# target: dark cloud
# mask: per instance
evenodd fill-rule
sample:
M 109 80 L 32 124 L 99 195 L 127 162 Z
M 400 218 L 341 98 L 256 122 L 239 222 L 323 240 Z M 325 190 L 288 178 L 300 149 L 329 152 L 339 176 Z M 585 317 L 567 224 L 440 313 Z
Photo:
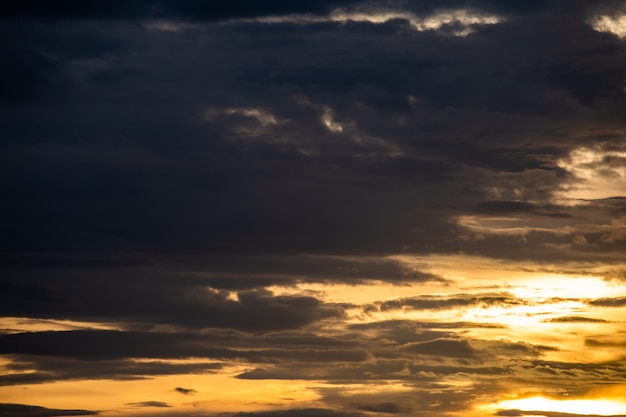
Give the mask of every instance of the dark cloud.
M 162 287 L 154 286 L 149 290 L 141 278 L 129 284 L 124 292 L 120 293 L 115 287 L 122 281 L 103 281 L 101 287 L 85 281 L 75 281 L 71 279 L 63 283 L 59 282 L 55 289 L 36 287 L 36 291 L 30 292 L 23 286 L 7 285 L 8 291 L 3 293 L 4 302 L 3 313 L 9 315 L 27 317 L 42 317 L 67 319 L 108 320 L 114 317 L 120 321 L 137 321 L 151 323 L 166 323 L 194 328 L 211 327 L 232 328 L 254 331 L 272 330 L 302 327 L 315 321 L 333 317 L 341 317 L 343 309 L 339 306 L 325 305 L 314 297 L 304 296 L 275 296 L 267 290 L 245 290 L 237 292 L 237 299 L 232 299 L 228 291 L 210 289 L 206 287 L 169 283 Z
M 562 211 L 558 206 L 553 206 L 549 205 L 539 206 L 528 202 L 512 201 L 486 201 L 480 203 L 477 207 L 478 211 L 485 214 L 501 214 L 526 213 L 550 217 L 559 217 L 570 218 L 572 215 Z
M 252 18 L 273 15 L 298 14 L 326 14 L 334 9 L 368 6 L 373 10 L 382 10 L 402 7 L 418 14 L 426 14 L 444 8 L 460 8 L 479 9 L 511 15 L 532 13 L 555 8 L 555 4 L 542 0 L 527 1 L 522 3 L 512 2 L 501 2 L 490 0 L 447 0 L 444 5 L 440 2 L 428 0 L 417 3 L 402 1 L 380 1 L 366 2 L 355 0 L 329 0 L 296 3 L 280 0 L 267 1 L 260 4 L 252 0 L 237 0 L 227 4 L 209 4 L 194 0 L 179 1 L 161 0 L 142 0 L 131 3 L 116 0 L 108 1 L 93 1 L 88 6 L 76 0 L 57 1 L 54 5 L 42 0 L 27 0 L 22 2 L 4 4 L 0 10 L 0 16 L 4 18 L 83 19 L 118 19 L 169 18 L 189 20 L 212 21 L 239 18 Z M 598 7 L 610 5 L 610 1 L 599 2 Z M 583 2 L 569 2 L 573 5 L 579 5 Z M 581 7 L 570 7 L 575 11 Z
M 503 410 L 499 411 L 494 415 L 501 416 L 534 416 L 557 417 L 600 417 L 600 414 L 587 414 L 567 413 L 544 411 L 531 411 L 511 409 L 512 410 Z M 623 417 L 623 415 L 616 415 L 613 417 Z
M 5 368 L 12 373 L 0 376 L 0 385 L 6 386 L 11 385 L 38 384 L 63 380 L 84 380 L 96 378 L 123 381 L 152 378 L 162 375 L 191 374 L 208 374 L 217 372 L 224 367 L 223 363 L 213 363 L 173 364 L 158 360 L 150 361 L 137 361 L 130 359 L 95 359 L 92 354 L 88 359 L 83 356 L 77 359 L 66 357 L 57 357 L 52 351 L 52 356 L 31 355 L 11 355 L 11 363 Z M 47 355 L 48 352 L 43 352 L 42 355 Z
M 585 339 L 585 345 L 591 347 L 605 347 L 609 348 L 611 347 L 622 348 L 626 347 L 626 341 L 617 341 L 617 342 L 613 340 L 599 340 L 588 338 L 589 339 Z
M 626 305 L 626 298 L 519 298 L 507 281 L 534 274 L 603 277 L 618 284 L 623 281 L 626 202 L 623 195 L 626 48 L 622 38 L 597 24 L 598 15 L 619 16 L 625 11 L 619 1 L 374 0 L 270 1 L 239 0 L 220 2 L 154 0 L 93 2 L 26 0 L 0 4 L 0 57 L 0 194 L 0 314 L 7 323 L 0 331 L 1 386 L 82 380 L 129 380 L 232 372 L 252 385 L 265 379 L 310 381 L 320 407 L 231 414 L 240 417 L 362 417 L 369 414 L 434 416 L 463 414 L 477 403 L 501 399 L 515 387 L 582 396 L 599 386 L 623 383 L 624 363 L 606 357 L 623 354 L 623 334 L 602 335 L 603 312 Z M 576 332 L 526 340 L 528 328 L 514 323 L 516 318 L 537 320 L 539 328 L 577 322 Z M 96 413 L 4 404 L 1 415 L 87 415 Z M 504 269 L 503 276 L 474 278 L 473 258 Z M 590 351 L 583 363 L 548 360 L 573 354 L 574 339 Z M 577 303 L 580 307 L 538 315 L 518 313 L 551 304 Z M 166 403 L 130 397 L 127 406 L 157 410 Z M 171 395 L 189 395 L 200 404 L 204 392 L 178 386 Z M 345 386 L 372 384 L 367 396 Z M 387 395 L 382 388 L 400 383 L 403 389 Z M 382 283 L 385 289 L 375 295 L 371 286 Z M 502 410 L 499 415 L 517 415 L 518 410 Z M 349 300 L 338 295 L 347 285 Z M 412 320 L 393 320 L 406 312 Z
M 233 414 L 234 416 L 245 417 L 288 417 L 298 415 L 296 416 L 309 417 L 359 417 L 365 415 L 361 413 L 337 411 L 336 410 L 317 408 L 308 408 L 304 409 L 293 409 L 272 411 L 250 412 L 244 412 Z
M 449 40 L 425 32 L 398 38 L 392 47 L 371 27 L 349 26 L 338 38 L 333 27 L 295 29 L 248 25 L 205 28 L 219 40 L 201 46 L 187 41 L 189 35 L 166 35 L 115 24 L 117 31 L 106 31 L 96 24 L 69 23 L 55 30 L 36 26 L 23 37 L 22 57 L 6 59 L 18 67 L 6 78 L 11 85 L 57 85 L 61 78 L 70 97 L 53 96 L 64 104 L 48 112 L 29 107 L 14 108 L 6 121 L 11 132 L 5 139 L 22 145 L 8 149 L 4 172 L 13 179 L 7 191 L 15 206 L 6 214 L 14 219 L 7 231 L 12 251 L 11 262 L 55 264 L 141 262 L 172 259 L 171 252 L 286 251 L 337 253 L 419 251 L 429 248 L 445 252 L 458 250 L 448 215 L 473 208 L 478 198 L 482 210 L 530 210 L 539 215 L 568 215 L 544 201 L 569 178 L 554 163 L 579 139 L 567 143 L 547 127 L 597 117 L 565 98 L 546 107 L 563 111 L 548 119 L 538 104 L 567 95 L 569 88 L 574 96 L 605 98 L 605 89 L 591 84 L 592 80 L 622 89 L 620 47 L 595 32 L 566 27 L 590 43 L 559 48 L 571 35 L 555 38 L 557 54 L 545 49 L 542 39 L 555 37 L 563 27 L 512 19 L 483 32 L 475 39 Z M 76 8 L 67 3 L 67 10 L 102 16 L 148 7 L 149 1 L 132 6 L 115 3 Z M 261 109 L 275 118 L 269 123 L 237 112 L 199 122 L 207 108 L 222 111 L 235 108 Z M 518 200 L 488 199 L 477 185 L 494 180 L 493 188 L 518 192 Z M 327 130 L 321 122 L 326 106 L 345 127 L 341 133 Z M 35 14 L 47 8 L 62 16 L 65 3 L 51 7 L 37 1 L 31 6 L 14 6 Z M 260 14 L 259 7 L 326 8 L 332 4 L 297 6 L 269 2 L 266 6 L 238 9 Z M 203 59 L 203 48 L 211 49 L 212 58 L 237 71 L 222 72 Z M 169 68 L 170 77 L 153 70 L 162 62 L 181 62 Z M 573 70 L 585 74 L 569 76 L 582 81 L 559 86 Z M 38 135 L 28 121 L 36 119 L 46 134 Z M 420 197 L 432 184 L 440 184 L 427 200 Z M 154 50 L 154 55 L 134 56 L 133 49 Z M 527 144 L 527 136 L 541 136 L 541 144 Z M 407 102 L 408 95 L 419 98 L 419 109 Z M 30 77 L 19 65 L 41 72 Z M 311 53 L 325 57 L 314 62 L 304 56 Z M 327 50 L 329 39 L 342 53 Z M 406 58 L 413 49 L 421 52 L 415 59 Z M 48 61 L 49 65 L 30 63 L 35 58 Z M 81 133 L 87 131 L 93 139 L 86 143 Z M 506 97 L 493 97 L 496 91 L 506 91 Z M 543 203 L 529 202 L 532 193 Z M 221 8 L 194 4 L 197 9 Z M 483 174 L 467 167 L 488 169 Z M 369 49 L 355 47 L 363 40 Z M 53 95 L 37 87 L 37 94 Z M 593 56 L 579 51 L 598 50 Z M 283 43 L 285 31 L 293 36 Z M 535 8 L 550 8 L 538 1 Z M 512 174 L 508 180 L 496 172 Z M 164 61 L 171 52 L 177 59 Z M 165 103 L 176 102 L 176 111 Z M 503 147 L 502 136 L 511 144 Z
M 443 236 L 453 232 L 445 219 L 449 213 L 425 210 L 422 199 L 406 197 L 417 184 L 442 183 L 438 193 L 431 193 L 428 206 L 444 203 L 464 206 L 466 201 L 456 201 L 469 184 L 453 185 L 460 177 L 478 183 L 482 180 L 463 168 L 467 166 L 517 173 L 511 180 L 517 183 L 533 171 L 546 175 L 544 200 L 565 178 L 552 159 L 568 151 L 560 137 L 545 137 L 548 122 L 539 117 L 522 117 L 517 114 L 525 106 L 518 94 L 538 94 L 552 84 L 543 71 L 546 59 L 570 61 L 569 57 L 542 54 L 530 47 L 526 60 L 539 60 L 535 67 L 517 66 L 510 52 L 494 59 L 493 42 L 463 40 L 451 44 L 426 33 L 401 39 L 390 49 L 377 34 L 354 26 L 336 40 L 331 29 L 308 29 L 284 44 L 284 29 L 246 27 L 209 29 L 226 41 L 206 46 L 229 67 L 239 69 L 231 75 L 218 71 L 208 78 L 195 69 L 210 66 L 206 60 L 190 62 L 183 50 L 203 57 L 202 49 L 187 42 L 185 35 L 166 38 L 124 28 L 106 34 L 95 25 L 83 27 L 88 37 L 77 36 L 81 31 L 68 24 L 66 30 L 34 29 L 26 36 L 24 52 L 36 49 L 39 56 L 54 63 L 54 72 L 67 81 L 76 96 L 65 99 L 67 105 L 48 114 L 25 108 L 6 121 L 22 143 L 35 141 L 36 146 L 10 150 L 7 160 L 20 160 L 19 165 L 5 163 L 6 174 L 14 179 L 9 195 L 16 198 L 15 222 L 8 232 L 14 249 L 21 244 L 24 262 L 122 262 L 119 252 L 144 254 L 136 263 L 155 258 L 154 248 L 263 251 L 298 249 L 302 251 L 398 251 L 407 246 L 418 251 L 428 245 L 444 251 L 453 249 Z M 170 69 L 182 83 L 175 86 L 152 70 L 162 57 L 149 63 L 132 58 L 132 49 L 154 50 L 163 40 L 167 46 L 161 53 L 171 52 L 190 64 Z M 251 116 L 216 119 L 205 125 L 191 123 L 207 107 L 220 109 L 238 107 L 259 108 L 275 116 L 277 123 L 264 125 Z M 500 113 L 475 113 L 474 108 L 503 108 L 500 98 L 491 105 L 483 87 L 496 81 L 513 90 L 506 99 L 513 115 L 500 117 Z M 517 125 L 543 137 L 541 147 L 504 147 L 496 140 L 512 130 Z M 520 37 L 531 30 L 519 22 L 482 35 L 507 48 L 512 32 L 520 30 Z M 347 126 L 341 134 L 330 133 L 320 122 L 325 105 L 334 109 L 336 119 Z M 598 49 L 598 64 L 619 68 L 619 49 Z M 305 51 L 332 54 L 315 65 L 299 55 Z M 29 120 L 38 119 L 48 132 L 43 139 L 28 127 Z M 260 98 L 255 89 L 268 84 L 282 92 Z M 409 93 L 426 103 L 417 111 L 406 102 Z M 217 90 L 220 100 L 203 95 L 191 98 L 192 91 Z M 341 45 L 342 55 L 325 50 L 328 38 Z M 79 132 L 88 130 L 101 139 L 86 144 Z M 18 68 L 9 78 L 12 85 L 29 73 Z M 398 148 L 402 155 L 386 157 L 385 142 Z M 293 97 L 304 94 L 313 105 L 294 105 Z M 349 101 L 332 93 L 341 86 L 354 97 Z M 538 204 L 535 212 L 560 215 L 549 206 Z M 242 54 L 232 55 L 233 48 L 243 51 L 257 48 L 249 60 Z M 493 126 L 494 133 L 476 139 L 484 125 Z M 242 142 L 242 122 L 248 123 L 250 139 Z M 407 50 L 420 49 L 420 57 L 407 61 Z M 539 192 L 536 179 L 528 179 L 528 192 Z M 596 76 L 617 87 L 622 78 Z M 152 98 L 141 106 L 131 105 L 149 92 Z M 353 46 L 365 38 L 371 46 L 366 51 Z M 57 83 L 46 74 L 35 76 L 46 84 Z M 179 110 L 159 104 L 176 100 Z M 87 58 L 102 65 L 78 65 Z M 466 127 L 466 134 L 453 130 L 458 123 Z M 256 31 L 254 37 L 240 36 L 244 30 Z M 528 97 L 533 109 L 543 101 Z M 389 77 L 388 65 L 401 73 Z M 589 32 L 590 42 L 604 42 Z M 110 137 L 133 139 L 111 143 Z M 562 64 L 560 72 L 578 67 Z M 406 119 L 403 126 L 392 122 L 396 118 Z M 113 3 L 112 10 L 131 8 Z M 42 72 L 47 66 L 27 65 Z M 151 82 L 162 86 L 158 91 L 150 88 Z M 24 86 L 38 85 L 32 80 L 25 80 Z M 27 196 L 20 193 L 25 188 L 34 191 Z M 385 102 L 396 102 L 395 112 Z M 36 208 L 49 206 L 45 215 Z M 75 101 L 95 104 L 75 106 Z M 70 40 L 81 38 L 84 46 Z M 371 115 L 382 110 L 381 118 Z
M 192 395 L 196 393 L 197 393 L 197 391 L 193 389 L 180 387 L 176 387 L 175 390 L 175 391 L 184 395 Z
M 521 299 L 513 297 L 509 294 L 487 294 L 478 296 L 474 295 L 464 295 L 462 294 L 456 297 L 439 297 L 427 296 L 419 298 L 408 298 L 398 299 L 382 302 L 377 306 L 369 308 L 378 308 L 382 311 L 401 309 L 421 310 L 434 309 L 447 309 L 472 306 L 482 307 L 486 308 L 490 306 L 510 306 L 521 305 L 526 302 Z
M 471 357 L 475 354 L 475 350 L 470 345 L 467 340 L 447 339 L 436 339 L 431 341 L 419 342 L 406 345 L 405 349 L 410 352 L 428 355 L 434 355 L 444 357 Z
M 126 405 L 133 407 L 152 407 L 163 408 L 167 408 L 171 407 L 170 405 L 164 402 L 156 401 L 145 401 L 141 402 L 127 403 Z
M 94 411 L 80 410 L 72 410 L 52 409 L 43 407 L 17 404 L 12 404 L 4 403 L 0 405 L 0 413 L 5 417 L 65 417 L 74 416 L 97 415 L 100 413 Z
M 131 332 L 113 331 L 88 331 L 39 332 L 4 335 L 0 347 L 2 354 L 21 354 L 72 357 L 95 360 L 134 357 L 184 358 L 198 355 L 203 351 L 207 354 L 213 352 L 216 354 L 237 355 L 227 349 L 212 348 L 207 350 L 202 344 L 193 345 L 204 338 L 198 335 L 186 333 L 181 335 L 177 334 Z M 210 344 L 211 337 L 204 339 Z
M 599 319 L 586 317 L 576 316 L 566 316 L 562 317 L 559 317 L 551 319 L 545 320 L 545 322 L 560 323 L 607 323 L 608 321 L 603 319 Z
M 207 20 L 262 16 L 275 14 L 298 13 L 324 13 L 335 7 L 350 5 L 357 1 L 343 0 L 324 0 L 313 3 L 307 2 L 294 4 L 288 1 L 272 1 L 260 3 L 253 0 L 239 0 L 224 4 L 207 3 L 194 0 L 177 1 L 161 0 L 139 0 L 131 4 L 119 0 L 103 1 L 98 0 L 86 5 L 77 0 L 67 0 L 59 1 L 54 4 L 40 0 L 28 0 L 20 3 L 7 3 L 0 8 L 0 17 L 26 17 L 80 19 L 141 18 L 157 18 L 162 17 Z
M 360 410 L 378 413 L 391 414 L 395 414 L 400 413 L 400 408 L 397 404 L 390 402 L 383 402 L 385 403 L 371 404 L 367 404 L 359 405 L 358 407 Z
M 280 361 L 329 362 L 357 362 L 366 360 L 368 356 L 364 350 L 354 349 L 321 349 L 307 348 L 306 345 L 296 346 L 292 350 L 274 349 L 255 349 L 253 345 L 244 350 L 228 348 L 228 343 L 219 343 L 219 338 L 193 333 L 170 333 L 115 331 L 70 331 L 19 333 L 0 336 L 0 354 L 22 354 L 74 358 L 89 360 L 105 360 L 129 358 L 180 358 L 201 357 L 217 359 L 247 359 L 253 362 Z M 199 370 L 207 369 L 207 363 L 189 367 Z M 141 373 L 141 365 L 137 370 Z
M 619 297 L 615 298 L 602 298 L 588 301 L 590 305 L 601 307 L 621 307 L 626 305 L 626 297 Z

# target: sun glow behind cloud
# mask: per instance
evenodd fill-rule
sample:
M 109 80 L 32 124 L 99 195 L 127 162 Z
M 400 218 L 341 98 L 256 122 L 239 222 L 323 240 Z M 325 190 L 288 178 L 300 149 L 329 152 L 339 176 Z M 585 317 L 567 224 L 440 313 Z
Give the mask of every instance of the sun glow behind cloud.
M 122 324 L 106 323 L 84 322 L 69 320 L 29 319 L 31 318 L 9 317 L 0 317 L 0 328 L 2 328 L 4 333 L 18 333 L 25 332 L 48 331 L 63 331 L 87 329 L 112 330 L 119 330 L 123 328 Z
M 591 25 L 595 31 L 610 33 L 621 39 L 626 39 L 626 15 L 611 16 L 607 15 L 600 15 L 591 20 Z
M 622 195 L 626 189 L 626 151 L 619 150 L 592 148 L 578 148 L 570 152 L 569 156 L 559 161 L 559 165 L 575 176 L 576 181 L 568 191 L 561 194 L 566 199 L 598 199 L 609 198 Z
M 316 389 L 324 384 L 316 381 L 273 380 L 244 380 L 233 377 L 247 369 L 241 366 L 234 366 L 217 374 L 189 375 L 170 375 L 147 379 L 122 381 L 116 380 L 63 381 L 51 384 L 37 384 L 24 391 L 22 386 L 5 387 L 3 397 L 19 403 L 29 403 L 33 397 L 48 407 L 66 408 L 68 404 L 68 396 L 74 396 L 71 403 L 80 408 L 96 408 L 102 410 L 101 415 L 108 416 L 120 415 L 119 411 L 112 411 L 129 403 L 141 401 L 153 401 L 157 395 L 158 400 L 175 407 L 180 407 L 179 412 L 206 413 L 263 410 L 268 410 L 286 406 L 292 403 L 311 404 L 319 398 Z M 193 386 L 195 393 L 189 396 L 183 396 L 172 388 L 177 386 Z M 123 415 L 145 415 L 145 410 L 125 409 Z
M 626 403 L 612 400 L 602 399 L 582 399 L 562 400 L 552 399 L 541 397 L 526 398 L 513 400 L 507 400 L 497 404 L 497 408 L 502 409 L 516 410 L 525 411 L 569 413 L 579 415 L 597 415 L 608 416 L 622 414 L 626 414 Z
M 453 33 L 458 36 L 467 36 L 473 32 L 472 25 L 491 25 L 499 23 L 503 20 L 500 16 L 478 13 L 463 9 L 457 10 L 451 10 L 439 11 L 429 16 L 424 17 L 418 16 L 408 12 L 403 13 L 382 11 L 380 12 L 353 12 L 341 10 L 337 10 L 330 15 L 330 20 L 338 22 L 356 21 L 360 22 L 383 23 L 396 19 L 402 19 L 407 20 L 416 31 L 440 30 L 447 25 L 458 25 L 462 28 L 454 30 Z
M 574 277 L 554 274 L 550 275 L 547 274 L 543 275 L 539 273 L 537 276 L 527 279 L 523 284 L 510 290 L 514 295 L 521 298 L 550 298 L 554 297 L 565 298 L 595 298 L 615 296 L 617 288 L 609 283 L 598 277 Z
M 438 10 L 428 15 L 420 15 L 407 11 L 377 9 L 373 10 L 364 8 L 354 10 L 339 8 L 324 16 L 308 14 L 299 14 L 277 15 L 248 18 L 231 19 L 222 24 L 252 23 L 279 24 L 285 23 L 308 24 L 331 22 L 344 24 L 351 22 L 365 22 L 375 24 L 383 24 L 396 20 L 405 20 L 413 30 L 420 32 L 429 31 L 441 31 L 448 28 L 447 33 L 455 36 L 464 37 L 473 33 L 478 26 L 496 25 L 503 22 L 505 18 L 497 15 L 466 9 L 454 9 Z M 160 19 L 142 21 L 142 26 L 149 30 L 174 33 L 193 30 L 201 30 L 206 29 L 205 25 L 174 20 Z
M 234 21 L 270 23 L 292 23 L 303 24 L 329 22 L 343 23 L 354 22 L 366 22 L 376 24 L 381 24 L 396 20 L 406 20 L 414 30 L 419 32 L 428 31 L 439 31 L 447 27 L 451 28 L 450 33 L 456 36 L 465 37 L 474 32 L 474 26 L 487 25 L 492 25 L 500 23 L 505 20 L 502 16 L 464 9 L 440 10 L 425 16 L 421 16 L 408 11 L 359 9 L 355 10 L 343 9 L 336 9 L 326 16 L 304 15 L 287 15 L 260 17 L 255 19 L 241 19 Z M 153 28 L 159 29 L 160 25 Z

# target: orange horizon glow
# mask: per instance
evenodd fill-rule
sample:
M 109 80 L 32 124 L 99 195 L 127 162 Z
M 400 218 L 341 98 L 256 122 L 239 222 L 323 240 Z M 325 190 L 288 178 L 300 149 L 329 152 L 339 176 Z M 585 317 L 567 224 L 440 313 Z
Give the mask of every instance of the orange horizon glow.
M 491 406 L 501 410 L 517 410 L 529 412 L 549 412 L 568 413 L 578 415 L 594 415 L 609 416 L 626 413 L 626 402 L 609 399 L 554 399 L 538 396 L 512 400 L 506 400 Z

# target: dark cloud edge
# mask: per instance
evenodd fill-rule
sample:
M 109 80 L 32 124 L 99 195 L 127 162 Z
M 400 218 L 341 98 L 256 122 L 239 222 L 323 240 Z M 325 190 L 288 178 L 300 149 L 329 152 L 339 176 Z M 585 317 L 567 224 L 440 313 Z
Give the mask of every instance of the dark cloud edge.
M 0 403 L 0 415 L 7 417 L 62 417 L 77 416 L 98 415 L 100 411 L 95 411 L 76 409 L 53 409 L 44 407 L 11 403 Z

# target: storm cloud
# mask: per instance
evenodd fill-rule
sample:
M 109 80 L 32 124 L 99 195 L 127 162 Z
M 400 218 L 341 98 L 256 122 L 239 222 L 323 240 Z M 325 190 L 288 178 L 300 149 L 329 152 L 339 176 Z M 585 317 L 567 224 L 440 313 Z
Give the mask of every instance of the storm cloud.
M 114 415 L 127 412 L 139 416 L 325 417 L 499 415 L 571 416 L 565 411 L 522 409 L 502 401 L 536 396 L 561 401 L 602 399 L 623 405 L 626 286 L 626 52 L 623 1 L 363 0 L 202 2 L 197 0 L 23 1 L 0 4 L 0 110 L 0 394 L 16 404 L 0 404 L 0 415 L 18 416 Z

